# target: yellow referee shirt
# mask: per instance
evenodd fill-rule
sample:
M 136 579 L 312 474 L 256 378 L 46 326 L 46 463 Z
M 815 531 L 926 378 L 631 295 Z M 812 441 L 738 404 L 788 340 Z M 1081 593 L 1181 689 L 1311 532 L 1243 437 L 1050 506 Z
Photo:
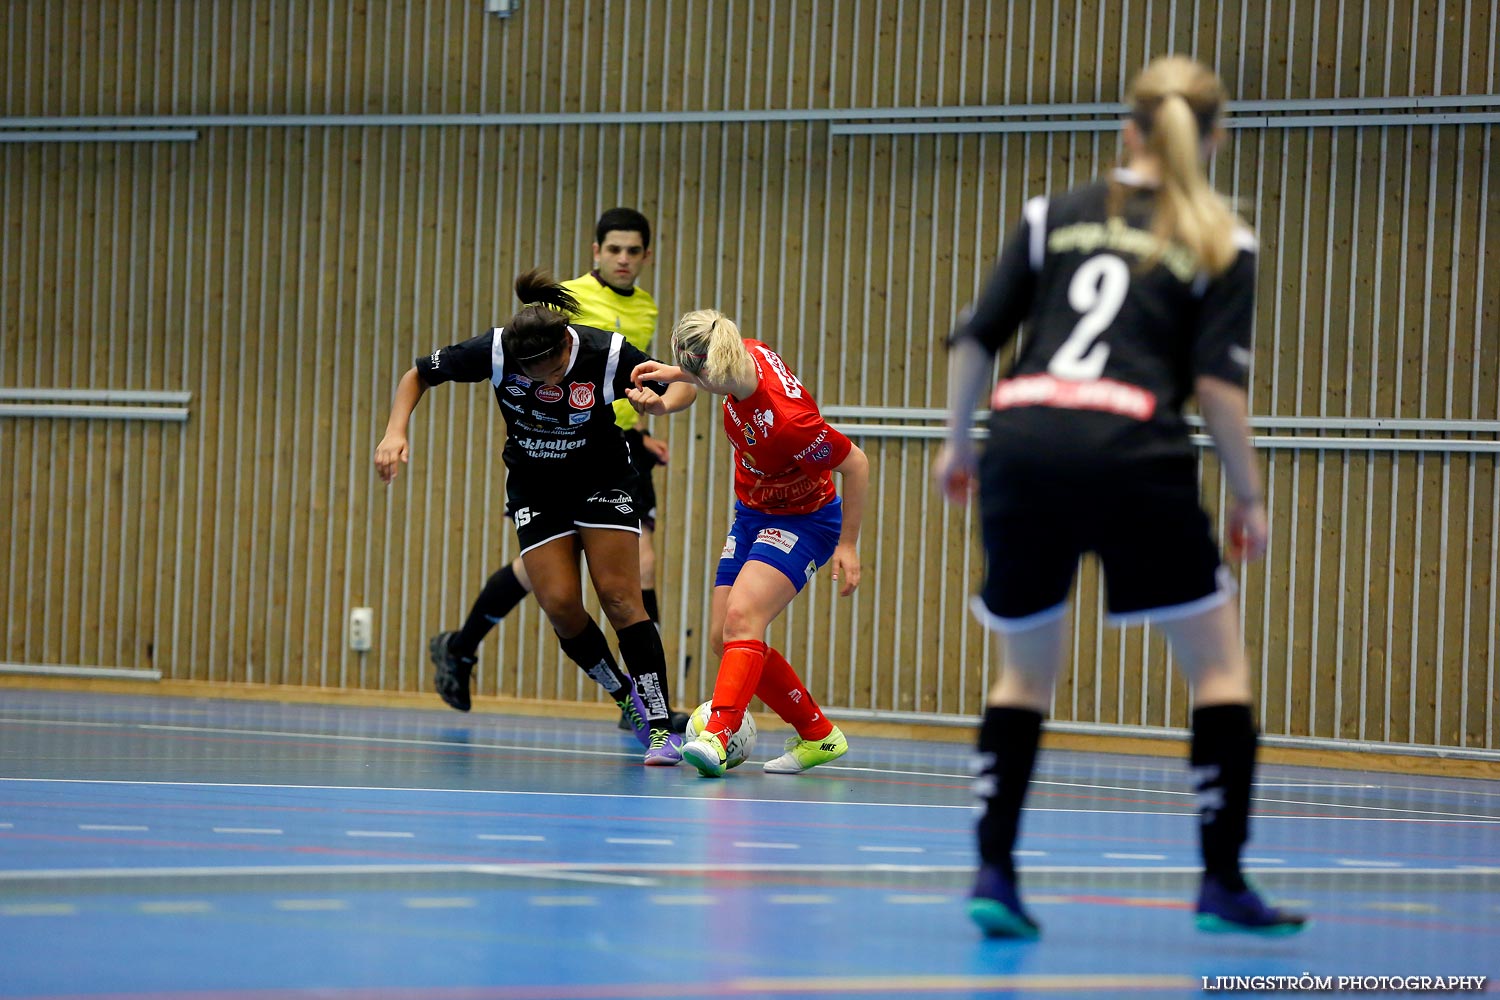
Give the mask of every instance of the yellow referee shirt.
M 579 303 L 579 310 L 572 318 L 583 325 L 621 333 L 630 344 L 650 355 L 649 346 L 655 331 L 658 312 L 657 305 L 650 294 L 638 286 L 626 295 L 620 293 L 589 272 L 562 283 Z M 639 416 L 627 400 L 620 399 L 614 403 L 617 426 L 629 430 L 638 423 Z

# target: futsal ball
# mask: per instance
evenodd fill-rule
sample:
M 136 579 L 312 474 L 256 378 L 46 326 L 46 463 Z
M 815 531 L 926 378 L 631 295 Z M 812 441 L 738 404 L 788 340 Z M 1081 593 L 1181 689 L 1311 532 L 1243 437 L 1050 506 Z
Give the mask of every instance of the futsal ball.
M 750 712 L 746 711 L 739 729 L 731 736 L 727 748 L 726 768 L 732 769 L 743 763 L 753 749 L 758 735 L 756 725 Z M 692 712 L 686 728 L 686 738 L 691 741 L 702 732 L 712 713 L 712 701 L 705 701 Z

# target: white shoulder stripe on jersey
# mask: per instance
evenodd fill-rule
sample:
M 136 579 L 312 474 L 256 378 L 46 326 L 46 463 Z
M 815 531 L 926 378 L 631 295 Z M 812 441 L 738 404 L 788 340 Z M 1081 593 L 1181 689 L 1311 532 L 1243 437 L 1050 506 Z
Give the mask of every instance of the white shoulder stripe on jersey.
M 1047 196 L 1036 196 L 1026 202 L 1022 213 L 1030 229 L 1030 263 L 1033 272 L 1040 272 L 1044 260 L 1046 235 L 1046 220 L 1048 201 Z
M 1233 231 L 1233 238 L 1236 246 L 1245 251 L 1258 252 L 1258 241 L 1251 230 L 1242 226 L 1236 226 Z
M 611 406 L 615 400 L 614 389 L 613 385 L 619 363 L 621 350 L 624 340 L 622 333 L 616 332 L 611 335 L 608 358 L 606 363 L 602 387 L 604 403 Z
M 492 383 L 497 387 L 501 385 L 504 377 L 504 371 L 503 328 L 493 328 L 492 333 Z

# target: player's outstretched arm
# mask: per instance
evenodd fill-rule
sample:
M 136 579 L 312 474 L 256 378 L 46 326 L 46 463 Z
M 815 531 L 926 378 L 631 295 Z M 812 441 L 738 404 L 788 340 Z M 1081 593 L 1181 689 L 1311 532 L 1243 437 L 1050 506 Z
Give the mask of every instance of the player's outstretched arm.
M 669 384 L 664 393 L 658 393 L 648 385 L 626 389 L 626 398 L 638 412 L 660 416 L 684 410 L 694 402 L 698 390 L 692 385 L 684 382 Z M 651 379 L 659 382 L 663 380 Z
M 851 446 L 850 452 L 834 470 L 842 476 L 842 529 L 832 559 L 832 578 L 836 583 L 842 581 L 839 594 L 846 597 L 853 593 L 860 580 L 860 562 L 857 550 L 857 544 L 868 494 L 870 465 L 867 455 L 857 446 Z
M 1231 495 L 1231 505 L 1228 514 L 1230 556 L 1255 560 L 1264 553 L 1268 538 L 1267 518 L 1261 496 L 1260 478 L 1251 441 L 1248 420 L 1248 395 L 1245 389 L 1231 382 L 1205 374 L 1195 379 L 1195 391 L 1200 412 L 1215 446 Z
M 384 483 L 390 483 L 396 476 L 400 465 L 409 462 L 408 426 L 410 417 L 427 387 L 414 366 L 406 372 L 399 381 L 393 401 L 384 436 L 376 448 L 375 463 L 377 472 Z

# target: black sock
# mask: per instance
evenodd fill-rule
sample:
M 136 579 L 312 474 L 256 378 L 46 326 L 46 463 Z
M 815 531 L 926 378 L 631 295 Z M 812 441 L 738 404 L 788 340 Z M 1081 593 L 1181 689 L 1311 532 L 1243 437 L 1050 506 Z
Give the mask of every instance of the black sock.
M 656 593 L 654 589 L 643 589 L 642 594 L 644 607 L 649 619 L 654 623 L 659 624 L 660 620 Z
M 1030 782 L 1040 738 L 1043 715 L 1037 711 L 1021 708 L 991 706 L 986 709 L 979 735 L 978 756 L 974 789 L 985 809 L 978 823 L 978 842 L 981 859 L 1014 880 L 1015 876 L 1012 854 L 1017 836 L 1023 802 Z
M 489 578 L 475 602 L 463 626 L 449 642 L 450 649 L 456 655 L 473 656 L 482 641 L 492 629 L 528 593 L 516 576 L 511 564 L 507 564 Z
M 559 638 L 563 652 L 617 701 L 628 698 L 630 681 L 620 670 L 611 654 L 604 634 L 591 618 L 584 630 L 572 638 Z
M 1242 891 L 1245 887 L 1240 867 L 1240 852 L 1248 837 L 1249 805 L 1257 743 L 1257 735 L 1249 705 L 1215 705 L 1196 709 L 1192 712 L 1190 758 L 1199 809 L 1201 845 L 1205 871 L 1231 891 Z
M 652 621 L 646 620 L 616 631 L 621 656 L 635 681 L 636 687 L 646 708 L 648 720 L 653 726 L 666 726 L 669 719 L 669 701 L 665 657 L 659 631 Z

